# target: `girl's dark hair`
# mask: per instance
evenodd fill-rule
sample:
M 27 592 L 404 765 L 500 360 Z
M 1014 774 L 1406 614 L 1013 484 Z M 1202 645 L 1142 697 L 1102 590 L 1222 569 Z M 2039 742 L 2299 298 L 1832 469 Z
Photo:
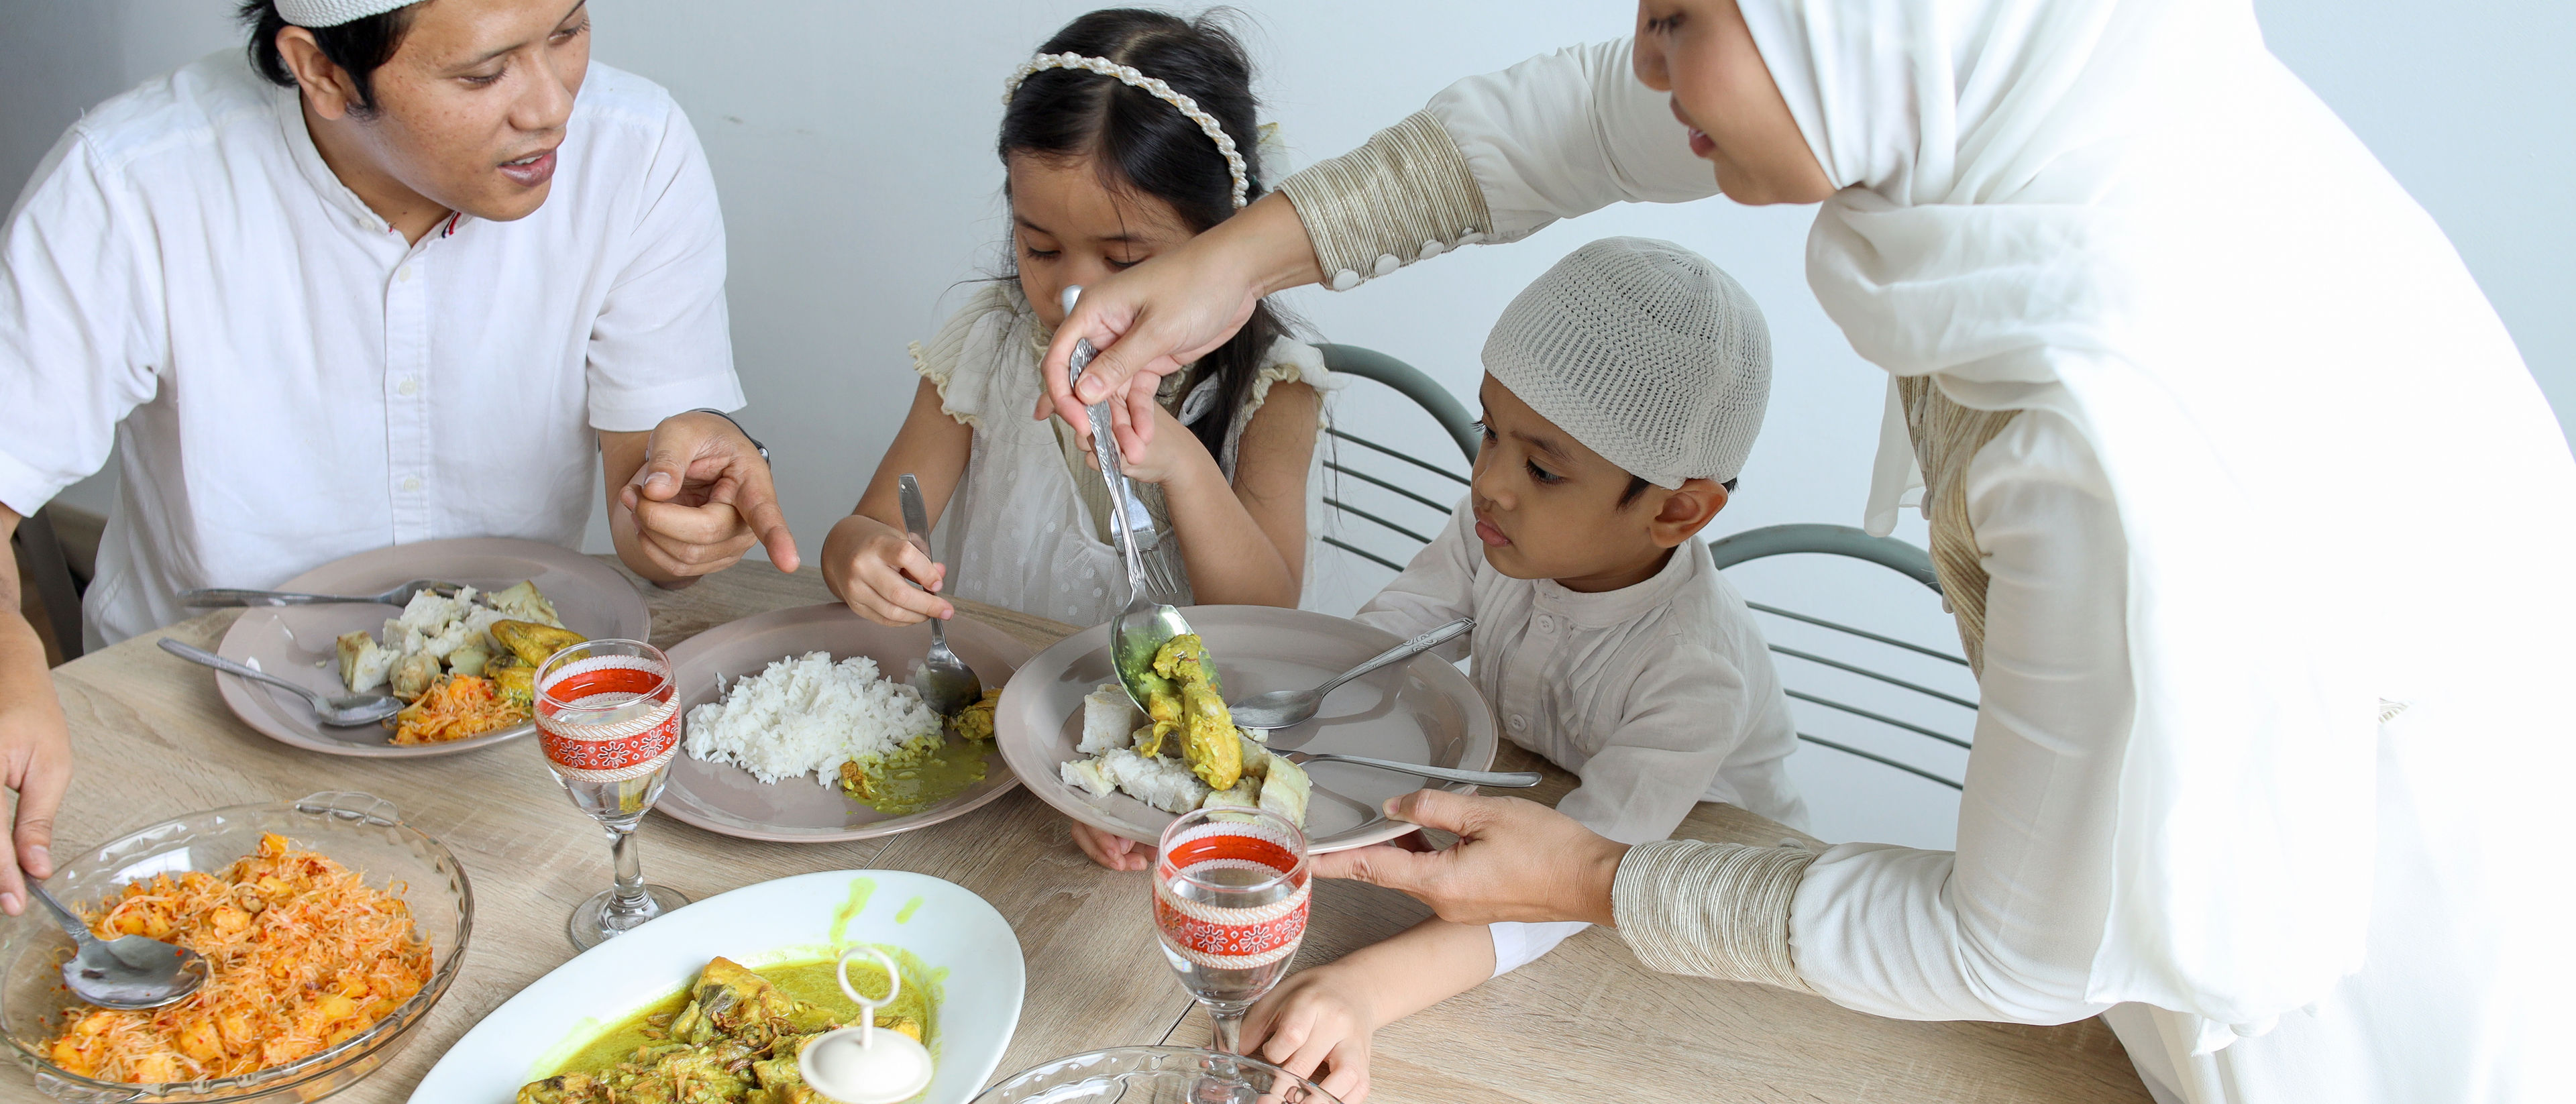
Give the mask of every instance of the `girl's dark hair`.
M 413 6 L 359 18 L 336 26 L 309 29 L 325 57 L 349 73 L 359 98 L 352 109 L 362 114 L 373 110 L 372 74 L 395 54 L 411 21 Z M 243 0 L 235 11 L 239 21 L 251 28 L 247 49 L 253 68 L 264 78 L 282 87 L 296 87 L 295 75 L 285 64 L 276 43 L 279 32 L 290 25 L 278 11 L 274 0 Z
M 1014 155 L 1069 160 L 1090 157 L 1111 190 L 1152 197 L 1170 205 L 1195 233 L 1233 216 L 1230 168 L 1209 136 L 1171 104 L 1114 78 L 1088 71 L 1052 69 L 1034 73 L 1016 90 L 1006 106 L 996 150 L 1007 165 Z M 1104 57 L 1165 82 L 1218 120 L 1245 162 L 1249 182 L 1247 202 L 1263 194 L 1249 58 L 1238 40 L 1208 13 L 1193 19 L 1142 9 L 1106 9 L 1084 14 L 1056 33 L 1037 52 Z M 1201 361 L 1219 380 L 1213 412 L 1190 429 L 1219 458 L 1230 421 L 1275 339 L 1289 332 L 1285 317 L 1264 301 L 1232 339 Z

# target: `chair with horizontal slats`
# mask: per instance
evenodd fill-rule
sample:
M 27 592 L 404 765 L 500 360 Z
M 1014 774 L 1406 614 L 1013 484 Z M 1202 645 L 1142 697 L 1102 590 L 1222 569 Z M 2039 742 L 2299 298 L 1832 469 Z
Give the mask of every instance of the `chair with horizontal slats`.
M 1469 477 L 1386 444 L 1331 427 L 1326 431 L 1335 441 L 1357 446 L 1357 450 L 1335 449 L 1323 465 L 1329 472 L 1374 490 L 1366 507 L 1351 501 L 1355 487 L 1345 484 L 1328 491 L 1323 500 L 1337 515 L 1367 523 L 1354 529 L 1378 534 L 1377 551 L 1329 533 L 1319 536 L 1321 542 L 1396 572 L 1444 524 L 1454 508 L 1457 495 L 1469 485 Z M 1387 387 L 1422 408 L 1454 442 L 1471 466 L 1481 439 L 1471 415 L 1453 395 L 1421 371 L 1382 353 L 1351 345 L 1325 344 L 1317 346 L 1331 372 L 1368 380 Z M 1406 541 L 1401 556 L 1382 555 L 1398 537 Z M 1428 485 L 1436 494 L 1426 494 L 1399 481 L 1408 478 L 1418 486 Z M 1439 478 L 1425 481 L 1423 472 Z M 1402 510 L 1402 520 L 1389 516 Z M 1446 492 L 1447 502 L 1434 496 Z
M 1782 674 L 1788 697 L 1910 738 L 1921 737 L 1963 750 L 1971 747 L 1970 739 L 1921 720 L 1897 716 L 1927 705 L 1933 713 L 1946 714 L 1951 727 L 1971 731 L 1978 702 L 1883 670 L 1887 658 L 1921 656 L 1965 669 L 1968 662 L 1961 656 L 1798 611 L 1747 601 L 1756 612 L 1827 630 L 1865 656 L 1875 653 L 1875 662 L 1832 657 L 1813 650 L 1773 643 L 1769 650 L 1811 666 L 1790 665 Z M 1937 593 L 1939 586 L 1928 552 L 1898 539 L 1873 536 L 1850 526 L 1819 524 L 1783 524 L 1738 533 L 1710 543 L 1711 560 L 1721 570 L 1759 559 L 1790 554 L 1823 554 L 1857 559 L 1893 570 Z M 1958 790 L 1964 783 L 1903 759 L 1802 731 L 1799 739 L 1870 761 Z M 1805 688 L 1822 680 L 1789 676 L 1819 674 L 1818 669 L 1838 671 L 1864 681 L 1846 684 L 1878 688 L 1868 706 Z M 1964 725 L 1952 710 L 1965 710 Z

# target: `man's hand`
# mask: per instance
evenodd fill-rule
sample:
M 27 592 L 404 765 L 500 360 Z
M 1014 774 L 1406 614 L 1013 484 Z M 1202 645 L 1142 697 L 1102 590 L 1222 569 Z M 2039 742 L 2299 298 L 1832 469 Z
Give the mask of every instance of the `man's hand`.
M 49 852 L 54 820 L 70 780 L 72 759 L 66 725 L 47 668 L 41 639 L 22 615 L 18 574 L 13 560 L 0 568 L 0 782 L 18 793 L 15 815 L 0 846 L 0 911 L 15 916 L 25 910 L 27 878 L 45 879 L 55 871 Z M 0 505 L 0 548 L 7 548 L 20 519 L 14 511 Z
M 1628 845 L 1605 839 L 1565 815 L 1526 799 L 1460 795 L 1441 790 L 1422 790 L 1390 800 L 1385 808 L 1389 818 L 1456 833 L 1460 842 L 1444 851 L 1421 853 L 1386 844 L 1316 856 L 1311 869 L 1316 876 L 1359 880 L 1402 891 L 1430 905 L 1442 919 L 1458 923 L 1582 921 L 1605 925 L 1613 924 L 1612 886 Z
M 767 546 L 771 561 L 784 573 L 796 570 L 799 554 L 778 504 L 770 469 L 748 437 L 725 417 L 695 411 L 666 419 L 649 434 L 601 434 L 614 500 L 623 510 L 624 524 L 612 526 L 622 558 L 639 573 L 666 585 L 730 568 L 756 543 Z

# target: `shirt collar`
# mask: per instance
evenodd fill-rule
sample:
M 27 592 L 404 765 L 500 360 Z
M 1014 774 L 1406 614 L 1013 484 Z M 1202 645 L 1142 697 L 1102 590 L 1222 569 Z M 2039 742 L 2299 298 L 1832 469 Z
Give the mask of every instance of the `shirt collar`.
M 337 176 L 320 155 L 303 115 L 300 90 L 292 87 L 271 87 L 271 98 L 283 141 L 293 161 L 324 202 L 366 229 L 388 235 L 396 234 L 392 227 Z M 424 236 L 424 240 L 453 236 L 462 220 L 462 213 L 453 213 Z
M 1634 621 L 1654 609 L 1665 605 L 1709 568 L 1706 552 L 1695 539 L 1676 547 L 1661 570 L 1643 582 L 1613 591 L 1593 593 L 1574 592 L 1551 579 L 1534 580 L 1534 605 L 1541 611 L 1565 618 L 1584 628 L 1606 628 Z

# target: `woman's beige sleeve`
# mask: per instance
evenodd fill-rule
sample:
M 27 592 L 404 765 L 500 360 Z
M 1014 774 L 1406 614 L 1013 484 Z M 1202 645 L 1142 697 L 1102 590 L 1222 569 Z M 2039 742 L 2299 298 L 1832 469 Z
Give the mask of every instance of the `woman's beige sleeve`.
M 1459 245 L 1483 241 L 1493 229 L 1484 195 L 1456 142 L 1430 112 L 1424 110 L 1375 135 L 1359 149 L 1292 174 L 1278 186 L 1294 205 L 1314 247 L 1327 287 L 1341 291 Z
M 1803 991 L 1813 991 L 1800 979 L 1791 956 L 1790 907 L 1805 870 L 1818 854 L 1801 848 L 1666 840 L 1633 846 L 1621 863 L 1614 884 L 1614 914 L 1617 931 L 1644 964 L 1658 971 L 1768 984 Z

